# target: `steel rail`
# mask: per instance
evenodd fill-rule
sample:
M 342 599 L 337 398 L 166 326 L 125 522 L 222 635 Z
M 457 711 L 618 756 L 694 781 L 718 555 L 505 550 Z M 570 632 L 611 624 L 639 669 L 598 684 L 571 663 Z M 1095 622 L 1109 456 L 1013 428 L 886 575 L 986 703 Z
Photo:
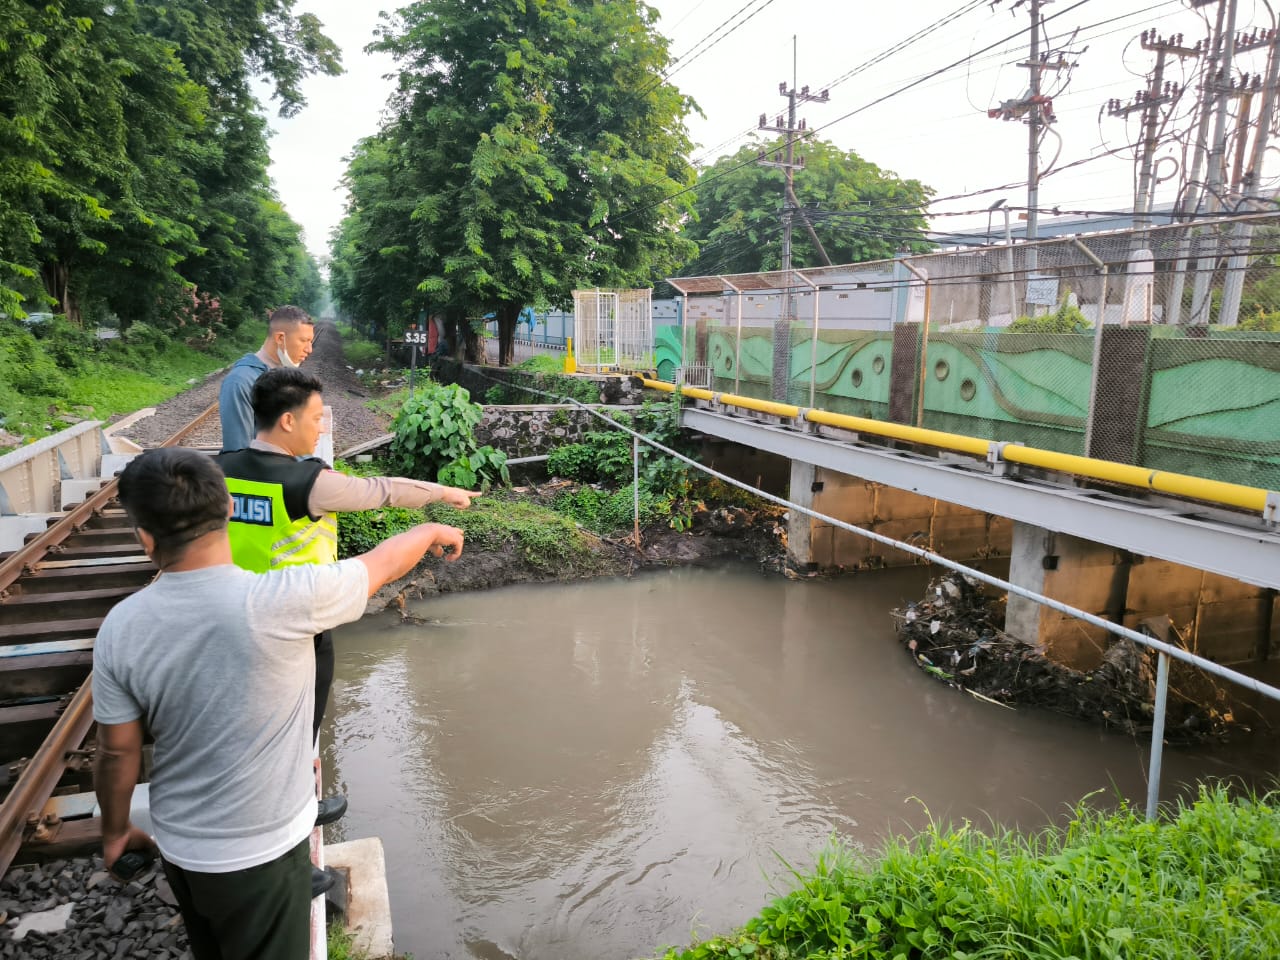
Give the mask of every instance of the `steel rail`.
M 644 387 L 798 421 L 819 424 L 968 454 L 985 458 L 992 456 L 1010 462 L 1250 511 L 1271 520 L 1279 519 L 1274 514 L 1280 507 L 1280 493 L 1243 485 L 1026 446 L 1019 444 L 944 432 L 718 392 L 701 388 L 683 387 L 664 381 L 641 378 Z
M 0 874 L 6 872 L 20 848 L 27 828 L 37 830 L 51 826 L 41 821 L 41 813 L 66 769 L 68 753 L 80 749 L 93 724 L 91 674 L 78 690 L 48 736 L 26 766 L 0 808 Z
M 93 725 L 92 700 L 92 677 L 91 673 L 77 691 L 45 740 L 24 768 L 0 807 L 0 875 L 6 872 L 20 848 L 27 831 L 56 830 L 57 825 L 42 822 L 42 812 L 68 765 L 69 754 L 80 749 Z M 114 476 L 97 492 L 28 544 L 0 564 L 0 595 L 51 550 L 70 536 L 88 519 L 116 495 L 118 484 Z M 177 446 L 218 408 L 215 402 L 162 443 L 162 447 Z

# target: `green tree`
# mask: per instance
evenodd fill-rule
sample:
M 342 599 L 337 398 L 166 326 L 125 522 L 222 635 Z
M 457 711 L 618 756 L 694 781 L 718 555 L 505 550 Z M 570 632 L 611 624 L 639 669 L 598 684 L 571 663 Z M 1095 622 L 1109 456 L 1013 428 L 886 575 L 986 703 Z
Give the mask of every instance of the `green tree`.
M 11 276 L 29 280 L 37 270 L 46 297 L 75 324 L 80 322 L 82 300 L 88 295 L 109 305 L 114 298 L 130 299 L 146 289 L 154 293 L 177 279 L 172 266 L 195 247 L 195 236 L 184 220 L 197 194 L 178 160 L 187 148 L 195 150 L 202 117 L 203 92 L 187 78 L 168 45 L 139 31 L 135 5 L 127 0 L 109 7 L 86 0 L 55 0 L 49 3 L 17 3 L 0 15 L 0 54 L 5 75 L 17 81 L 0 87 L 0 137 L 16 149 L 2 163 L 5 190 L 0 222 Z M 31 301 L 32 284 L 21 290 L 9 289 L 0 296 L 11 304 Z
M 823 263 L 803 223 L 808 220 L 832 263 L 851 263 L 892 257 L 904 245 L 917 252 L 928 249 L 924 208 L 934 191 L 915 180 L 904 180 L 866 160 L 853 151 L 844 151 L 828 141 L 810 140 L 795 147 L 805 166 L 794 173 L 794 190 L 801 209 L 793 223 L 792 262 L 794 266 L 816 266 Z M 696 190 L 695 217 L 685 224 L 684 235 L 699 245 L 699 255 L 683 272 L 689 275 L 746 273 L 776 269 L 781 265 L 781 213 L 785 178 L 782 170 L 757 163 L 761 151 L 775 159 L 785 145 L 782 140 L 748 143 L 731 156 L 723 157 L 701 173 Z
M 250 84 L 256 76 L 269 83 L 282 116 L 293 116 L 306 104 L 299 85 L 307 75 L 341 73 L 340 52 L 313 14 L 294 15 L 294 0 L 259 0 L 251 5 L 233 0 L 139 0 L 146 30 L 174 44 L 190 76 L 209 92 L 207 152 L 192 158 L 192 175 L 200 187 L 201 201 L 195 224 L 201 251 L 181 264 L 186 279 L 220 298 L 226 322 L 232 326 L 291 299 L 304 299 L 297 291 L 303 256 L 300 228 L 285 215 L 268 177 L 267 127 Z
M 331 240 L 330 284 L 333 298 L 345 313 L 355 318 L 374 336 L 401 333 L 405 322 L 428 307 L 426 295 L 417 288 L 422 274 L 416 255 L 418 226 L 413 217 L 415 201 L 410 183 L 412 172 L 404 161 L 399 126 L 392 124 L 376 135 L 360 141 L 353 152 L 344 181 L 349 197 L 346 216 Z
M 286 116 L 301 108 L 300 80 L 311 72 L 338 72 L 337 50 L 313 16 L 292 14 L 293 0 L 260 0 L 252 5 L 226 0 L 17 0 L 0 6 L 0 310 L 12 314 L 49 302 L 74 322 L 116 313 L 123 327 L 136 320 L 178 334 L 196 313 L 213 322 L 237 322 L 289 297 L 300 298 L 319 289 L 318 273 L 301 246 L 300 229 L 281 208 L 267 175 L 266 127 L 249 85 L 255 75 L 267 79 Z
M 390 271 L 413 279 L 417 289 L 406 296 L 398 282 L 389 295 L 398 311 L 417 303 L 443 312 L 453 325 L 493 312 L 498 318 L 501 362 L 510 363 L 515 324 L 520 308 L 529 303 L 568 304 L 575 286 L 648 284 L 677 266 L 692 250 L 677 230 L 689 207 L 692 178 L 684 119 L 693 104 L 662 77 L 670 62 L 666 40 L 655 32 L 656 12 L 637 0 L 597 3 L 586 0 L 496 0 L 479 6 L 469 0 L 420 0 L 400 10 L 374 47 L 392 53 L 400 64 L 399 87 L 392 103 L 396 119 L 352 166 L 353 211 L 333 249 L 338 302 L 353 313 L 375 297 L 364 285 L 385 271 L 372 263 L 378 257 L 396 265 Z

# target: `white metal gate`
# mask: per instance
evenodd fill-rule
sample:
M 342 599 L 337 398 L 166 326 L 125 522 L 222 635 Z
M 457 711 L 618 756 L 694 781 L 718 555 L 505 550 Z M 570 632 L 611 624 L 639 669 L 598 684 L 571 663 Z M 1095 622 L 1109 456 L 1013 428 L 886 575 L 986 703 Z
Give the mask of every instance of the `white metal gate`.
M 596 289 L 574 291 L 575 323 L 574 351 L 578 369 L 596 372 L 614 368 L 633 370 L 653 369 L 654 364 L 651 289 Z

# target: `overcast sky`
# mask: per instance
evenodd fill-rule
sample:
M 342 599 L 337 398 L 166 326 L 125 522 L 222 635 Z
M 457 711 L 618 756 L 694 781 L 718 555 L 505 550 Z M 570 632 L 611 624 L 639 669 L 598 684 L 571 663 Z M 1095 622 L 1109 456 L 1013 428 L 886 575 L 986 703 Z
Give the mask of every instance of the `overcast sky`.
M 1026 205 L 1027 127 L 987 117 L 986 109 L 1027 92 L 1028 71 L 1016 64 L 1027 56 L 1026 2 L 979 0 L 658 0 L 660 26 L 678 60 L 669 79 L 698 102 L 703 114 L 688 121 L 698 161 L 735 151 L 762 111 L 772 118 L 786 107 L 779 81 L 830 89 L 830 102 L 804 104 L 799 113 L 824 138 L 904 177 L 917 179 L 936 190 L 932 224 L 938 230 L 986 224 L 987 215 L 945 216 L 948 211 L 984 210 L 1002 196 L 1013 206 Z M 363 53 L 378 22 L 379 0 L 298 0 L 296 12 L 314 12 L 343 49 L 345 75 L 309 79 L 304 86 L 309 106 L 294 120 L 272 117 L 271 174 L 287 210 L 305 228 L 308 247 L 317 256 L 327 255 L 329 234 L 342 218 L 344 160 L 357 140 L 376 131 L 391 84 L 392 61 Z M 1155 55 L 1141 48 L 1137 35 L 1151 26 L 1166 35 L 1182 32 L 1188 45 L 1209 32 L 1200 13 L 1185 0 L 1044 0 L 1051 46 L 1075 53 L 1069 84 L 1057 93 L 1068 72 L 1044 79 L 1058 119 L 1044 144 L 1041 163 L 1059 167 L 1134 143 L 1140 137 L 1138 113 L 1125 120 L 1106 116 L 1102 108 L 1110 97 L 1131 101 Z M 1074 210 L 1121 210 L 1133 204 L 1132 153 L 1095 159 L 1046 176 L 1041 185 L 1040 206 Z M 1239 0 L 1239 27 L 1271 27 L 1271 17 L 1263 0 Z M 926 35 L 872 66 L 866 63 L 923 30 Z M 897 94 L 898 89 L 973 55 L 972 59 Z M 1165 77 L 1181 80 L 1185 69 L 1174 62 Z M 1162 162 L 1160 174 L 1173 174 L 1177 159 Z M 793 38 L 798 61 L 793 72 Z

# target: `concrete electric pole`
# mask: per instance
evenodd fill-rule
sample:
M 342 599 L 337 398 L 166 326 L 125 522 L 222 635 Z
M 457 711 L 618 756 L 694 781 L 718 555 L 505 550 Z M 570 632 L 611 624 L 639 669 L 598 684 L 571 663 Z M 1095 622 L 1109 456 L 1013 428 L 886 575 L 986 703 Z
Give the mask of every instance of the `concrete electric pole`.
M 1117 99 L 1110 100 L 1105 108 L 1109 116 L 1125 118 L 1138 111 L 1142 114 L 1142 136 L 1138 157 L 1139 174 L 1134 199 L 1134 226 L 1140 228 L 1149 225 L 1153 199 L 1155 155 L 1159 144 L 1158 139 L 1163 106 L 1176 102 L 1182 91 L 1177 83 L 1163 79 L 1168 54 L 1184 58 L 1196 58 L 1202 53 L 1202 43 L 1197 43 L 1195 47 L 1186 47 L 1182 33 L 1168 38 L 1159 36 L 1153 28 L 1143 32 L 1140 39 L 1143 49 L 1156 52 L 1156 60 L 1147 89 L 1138 91 L 1131 103 L 1124 104 Z
M 779 84 L 779 93 L 789 101 L 786 120 L 779 114 L 774 125 L 769 125 L 765 113 L 760 115 L 758 129 L 776 132 L 784 136 L 783 160 L 769 159 L 767 151 L 761 150 L 758 162 L 764 166 L 780 168 L 784 171 L 784 191 L 782 211 L 783 230 L 781 260 L 784 283 L 779 318 L 775 321 L 773 334 L 772 399 L 786 403 L 790 372 L 790 328 L 794 318 L 794 301 L 790 274 L 792 267 L 792 235 L 794 216 L 799 213 L 811 239 L 825 264 L 831 263 L 810 222 L 803 215 L 794 190 L 794 171 L 804 167 L 803 157 L 797 157 L 794 149 L 798 138 L 807 132 L 807 123 L 797 119 L 797 105 L 801 102 L 828 102 L 829 90 L 812 93 L 807 85 L 796 90 L 794 78 L 791 87 L 784 81 Z

